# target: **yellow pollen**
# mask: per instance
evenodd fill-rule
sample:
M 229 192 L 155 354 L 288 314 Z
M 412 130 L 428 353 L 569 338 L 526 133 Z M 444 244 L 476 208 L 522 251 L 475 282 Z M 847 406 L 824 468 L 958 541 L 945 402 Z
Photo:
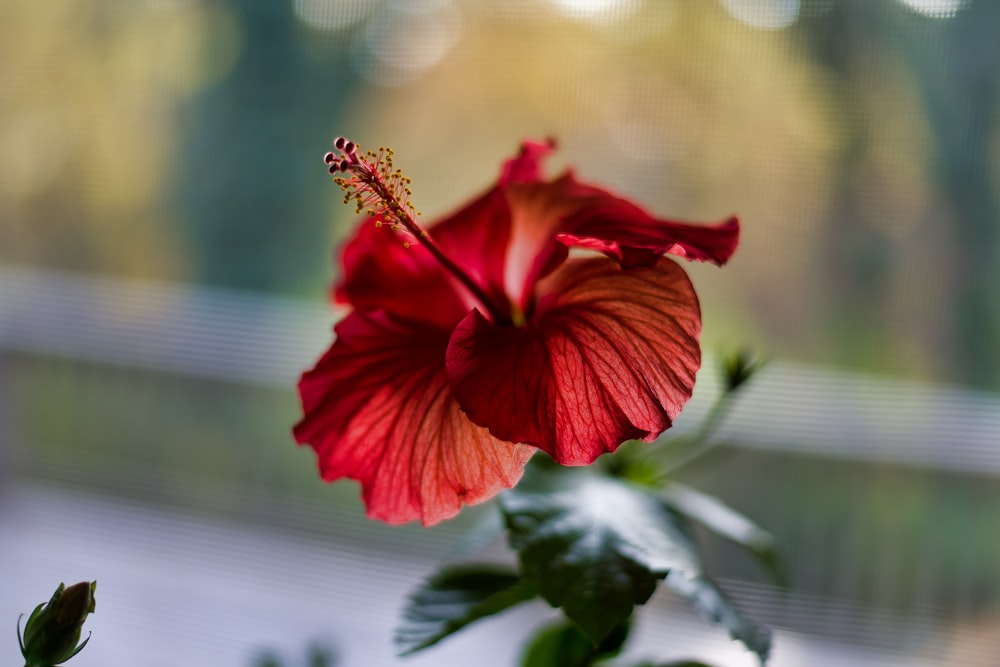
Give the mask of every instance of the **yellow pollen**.
M 423 214 L 411 205 L 411 180 L 392 164 L 393 150 L 381 147 L 377 153 L 372 151 L 362 154 L 355 143 L 340 137 L 333 144 L 339 153 L 327 153 L 323 160 L 331 173 L 343 173 L 333 180 L 344 192 L 344 202 L 349 204 L 353 200 L 359 213 L 363 211 L 376 218 L 374 227 L 381 228 L 385 223 L 394 232 L 405 230 L 401 242 L 404 249 L 409 249 L 416 239 L 447 272 L 466 288 L 483 309 L 491 314 L 495 322 L 511 322 L 520 325 L 525 323 L 524 314 L 513 308 L 510 314 L 505 307 L 494 305 L 494 300 L 477 281 L 445 254 L 415 219 Z
M 510 302 L 510 311 L 514 326 L 521 327 L 525 325 L 527 320 L 524 312 L 517 303 L 512 300 Z

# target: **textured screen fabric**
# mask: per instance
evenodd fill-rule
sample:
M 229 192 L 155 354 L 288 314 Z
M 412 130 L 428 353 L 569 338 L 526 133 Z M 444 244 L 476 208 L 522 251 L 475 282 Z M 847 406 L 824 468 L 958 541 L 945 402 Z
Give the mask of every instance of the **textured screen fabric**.
M 676 430 L 694 427 L 718 386 L 712 359 L 744 345 L 771 360 L 720 430 L 721 455 L 691 470 L 691 481 L 721 496 L 773 532 L 788 561 L 794 587 L 786 598 L 772 596 L 760 572 L 718 544 L 705 544 L 732 591 L 779 630 L 775 664 L 990 664 L 997 652 L 988 631 L 1000 616 L 1000 539 L 996 535 L 1000 370 L 1000 3 L 978 0 L 50 0 L 0 5 L 0 443 L 0 563 L 0 623 L 34 607 L 52 582 L 98 578 L 94 639 L 79 664 L 151 664 L 144 650 L 181 635 L 161 664 L 246 664 L 267 648 L 301 659 L 310 639 L 327 641 L 343 654 L 343 664 L 391 664 L 391 621 L 409 586 L 425 575 L 477 514 L 430 533 L 365 523 L 354 483 L 320 483 L 312 453 L 293 444 L 296 376 L 328 345 L 339 312 L 328 304 L 341 247 L 357 223 L 321 160 L 335 135 L 348 135 L 366 149 L 391 146 L 426 220 L 441 216 L 487 187 L 523 139 L 556 139 L 551 175 L 572 167 L 582 180 L 604 184 L 659 216 L 700 221 L 742 220 L 741 246 L 727 267 L 688 266 L 703 307 L 706 365 Z M 507 664 L 517 655 L 513 641 L 546 612 L 536 609 L 457 641 L 453 665 L 485 645 Z M 707 631 L 677 655 L 739 665 L 724 636 Z M 675 638 L 654 627 L 637 646 L 658 659 Z M 179 590 L 195 596 L 202 610 L 185 617 L 182 604 L 162 601 Z M 13 654 L 13 633 L 0 632 L 0 653 Z M 240 615 L 263 599 L 274 613 Z M 670 615 L 686 634 L 702 629 Z

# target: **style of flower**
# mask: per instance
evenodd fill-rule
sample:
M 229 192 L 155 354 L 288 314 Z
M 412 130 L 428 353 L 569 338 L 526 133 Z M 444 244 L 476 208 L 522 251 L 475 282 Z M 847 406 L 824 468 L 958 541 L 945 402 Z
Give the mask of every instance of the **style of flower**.
M 684 270 L 664 254 L 723 265 L 736 249 L 740 227 L 735 217 L 710 226 L 656 219 L 634 203 L 576 179 L 571 171 L 550 182 L 542 178 L 542 163 L 554 144 L 525 142 L 517 156 L 503 163 L 497 184 L 451 215 L 424 229 L 409 201 L 409 180 L 393 168 L 390 150 L 361 154 L 355 144 L 340 137 L 324 161 L 351 201 L 370 216 L 343 251 L 343 277 L 334 292 L 337 300 L 354 308 L 335 328 L 336 341 L 298 384 L 305 417 L 293 428 L 296 441 L 314 447 L 323 479 L 353 478 L 360 481 L 369 516 L 395 524 L 420 519 L 426 526 L 456 515 L 464 504 L 479 503 L 514 485 L 537 447 L 563 465 L 586 465 L 630 439 L 652 440 L 667 429 L 691 395 L 700 361 L 700 311 L 697 296 Z M 592 251 L 571 255 L 570 247 Z

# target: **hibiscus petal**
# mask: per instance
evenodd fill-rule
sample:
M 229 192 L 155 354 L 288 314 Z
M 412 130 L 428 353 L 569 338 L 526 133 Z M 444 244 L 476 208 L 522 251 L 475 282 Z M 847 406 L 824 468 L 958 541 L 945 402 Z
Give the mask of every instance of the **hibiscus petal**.
M 688 259 L 724 264 L 735 251 L 739 238 L 739 224 L 735 216 L 715 225 L 692 224 L 654 218 L 637 205 L 599 188 L 579 181 L 571 171 L 554 181 L 514 184 L 504 189 L 510 208 L 511 232 L 505 274 L 505 287 L 523 311 L 530 311 L 535 284 L 558 267 L 568 257 L 567 246 L 577 246 L 599 251 L 617 261 L 627 268 L 654 264 L 662 254 L 672 254 Z
M 568 245 L 585 247 L 600 251 L 627 267 L 653 264 L 662 254 L 671 254 L 691 260 L 706 261 L 720 265 L 725 263 L 735 251 L 739 240 L 739 222 L 735 216 L 716 224 L 700 225 L 654 218 L 637 206 L 607 193 L 605 197 L 580 210 L 558 235 L 559 240 Z
M 668 427 L 691 395 L 700 358 L 700 310 L 694 290 L 684 271 L 675 262 L 662 258 L 653 266 L 624 270 L 608 259 L 571 260 L 538 287 L 544 294 L 533 317 L 525 327 L 501 327 L 490 322 L 476 312 L 470 313 L 454 331 L 447 352 L 447 367 L 456 398 L 471 420 L 501 439 L 535 444 L 564 465 L 586 465 L 605 452 L 613 451 L 625 440 L 635 438 L 651 440 Z
M 510 212 L 506 200 L 498 188 L 493 188 L 485 194 L 429 228 L 429 233 L 441 250 L 481 287 L 490 300 L 495 312 L 505 312 L 509 310 L 509 303 L 504 287 L 504 250 L 507 246 L 510 234 Z M 477 305 L 470 297 L 466 302 L 466 311 Z
M 540 180 L 542 176 L 542 161 L 555 150 L 556 146 L 554 139 L 549 139 L 543 142 L 527 141 L 522 142 L 518 155 L 505 161 L 501 169 L 500 180 L 501 187 L 512 183 L 521 183 L 534 182 Z
M 368 515 L 393 524 L 419 519 L 428 526 L 458 514 L 462 505 L 482 502 L 517 482 L 534 448 L 498 440 L 466 418 L 454 400 L 445 374 L 444 357 L 448 332 L 394 319 L 384 312 L 351 313 L 336 328 L 338 339 L 312 370 L 302 375 L 299 386 L 305 417 L 293 430 L 297 442 L 314 447 L 323 479 L 330 481 L 346 476 L 361 482 Z
M 568 256 L 568 244 L 560 240 L 563 235 L 574 229 L 581 214 L 593 208 L 601 207 L 608 200 L 620 201 L 605 191 L 582 183 L 569 171 L 552 182 L 537 182 L 511 185 L 504 190 L 511 212 L 511 237 L 506 262 L 505 283 L 508 291 L 525 312 L 530 310 L 536 283 L 560 266 Z
M 379 217 L 362 222 L 354 238 L 345 246 L 343 253 L 344 277 L 335 290 L 335 299 L 364 311 L 385 310 L 399 317 L 425 322 L 443 327 L 450 327 L 463 318 L 469 309 L 451 279 L 426 249 L 414 241 L 409 248 L 404 247 L 404 239 Z
M 536 183 L 541 179 L 543 159 L 555 149 L 554 141 L 540 142 L 524 141 L 521 146 L 519 154 L 505 162 L 502 166 L 498 184 L 472 202 L 431 227 L 429 233 L 445 253 L 479 284 L 490 298 L 496 312 L 507 312 L 509 305 L 505 269 L 508 262 L 506 250 L 510 244 L 512 228 L 511 211 L 506 193 L 507 186 Z M 552 233 L 553 228 L 544 240 L 556 246 Z

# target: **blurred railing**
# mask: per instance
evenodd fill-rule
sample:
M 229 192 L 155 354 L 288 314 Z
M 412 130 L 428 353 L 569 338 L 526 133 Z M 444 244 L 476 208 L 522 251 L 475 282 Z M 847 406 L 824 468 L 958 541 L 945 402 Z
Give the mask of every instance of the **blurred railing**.
M 289 387 L 330 342 L 335 313 L 328 307 L 287 298 L 220 289 L 138 281 L 0 266 L 0 348 L 228 381 Z M 963 389 L 874 377 L 774 361 L 739 400 L 719 436 L 742 446 L 1000 475 L 1000 395 Z M 695 397 L 676 425 L 681 429 L 699 421 L 719 386 L 709 359 L 700 375 Z
M 941 656 L 952 642 L 948 617 L 958 613 L 977 619 L 992 619 L 1000 593 L 989 558 L 990 548 L 973 542 L 991 524 L 990 506 L 979 501 L 997 502 L 988 478 L 1000 475 L 1000 396 L 958 388 L 888 379 L 775 361 L 739 397 L 716 437 L 737 449 L 758 453 L 740 461 L 739 466 L 758 466 L 748 497 L 759 501 L 753 516 L 784 540 L 794 585 L 791 593 L 778 595 L 725 563 L 726 586 L 743 606 L 778 626 L 812 637 L 896 655 L 914 655 L 914 649 Z M 0 474 L 9 470 L 4 458 L 11 396 L 3 365 L 7 359 L 23 372 L 26 359 L 62 359 L 100 374 L 66 392 L 70 400 L 83 399 L 78 386 L 105 392 L 135 392 L 140 404 L 154 403 L 182 422 L 190 388 L 208 384 L 210 396 L 224 383 L 231 391 L 254 386 L 292 402 L 296 378 L 329 344 L 337 313 L 326 304 L 221 289 L 121 279 L 0 266 Z M 91 457 L 70 424 L 70 443 L 31 471 L 60 483 L 90 477 L 83 489 L 108 489 L 110 477 L 127 496 L 156 501 L 157 484 L 170 491 L 169 499 L 201 497 L 230 517 L 234 504 L 250 508 L 256 521 L 285 528 L 312 526 L 305 534 L 339 534 L 382 553 L 395 553 L 401 564 L 430 563 L 459 530 L 380 533 L 357 513 L 345 510 L 331 523 L 331 505 L 268 496 L 217 482 L 202 484 L 183 471 L 148 470 L 149 460 Z M 864 495 L 866 488 L 883 484 L 880 478 L 858 480 L 842 471 L 833 495 L 822 508 L 809 487 L 790 494 L 768 467 L 784 454 L 864 464 L 876 462 L 926 471 L 932 489 L 939 489 L 938 473 L 957 473 L 960 498 L 940 516 L 967 519 L 959 528 L 939 518 L 915 528 L 908 521 L 921 520 L 922 507 L 886 508 Z M 711 359 L 707 359 L 694 398 L 675 427 L 681 432 L 700 423 L 719 387 Z M 881 517 L 875 528 L 857 522 L 865 513 Z M 236 454 L 241 460 L 260 455 L 245 447 Z M 964 479 L 988 481 L 968 491 Z M 954 492 L 946 489 L 940 496 L 953 501 Z M 132 377 L 153 378 L 149 385 Z M 258 468 L 272 465 L 264 457 Z

